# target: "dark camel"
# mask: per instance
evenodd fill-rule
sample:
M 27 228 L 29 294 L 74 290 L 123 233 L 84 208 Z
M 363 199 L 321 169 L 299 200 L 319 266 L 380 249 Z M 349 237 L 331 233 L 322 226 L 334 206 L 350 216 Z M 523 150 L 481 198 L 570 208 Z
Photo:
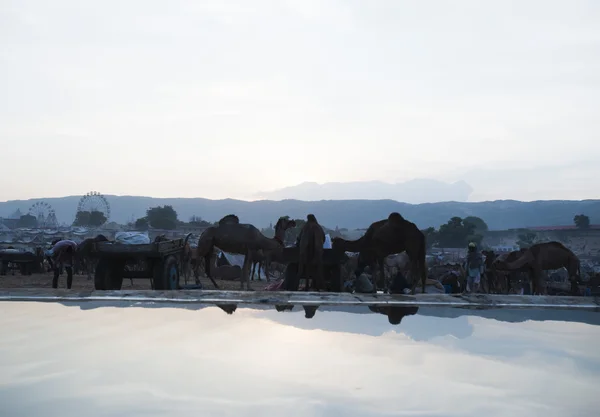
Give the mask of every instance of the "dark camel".
M 494 251 L 490 250 L 484 250 L 481 252 L 485 257 L 485 262 L 484 260 L 485 270 L 484 274 L 485 278 L 485 282 L 487 285 L 487 289 L 482 285 L 483 290 L 489 293 L 499 293 L 499 287 L 498 276 L 497 272 L 493 267 L 493 263 L 497 257 Z
M 308 214 L 307 220 L 300 233 L 299 248 L 298 278 L 304 277 L 306 282 L 305 291 L 309 290 L 312 277 L 312 284 L 315 290 L 325 290 L 325 286 L 323 278 L 323 245 L 325 241 L 325 233 L 323 229 L 319 224 L 313 214 Z
M 275 226 L 275 237 L 271 239 L 264 236 L 257 228 L 252 225 L 239 223 L 239 219 L 234 215 L 229 215 L 221 219 L 218 226 L 209 227 L 202 234 L 199 239 L 197 251 L 199 257 L 204 257 L 206 274 L 213 281 L 213 285 L 218 288 L 210 274 L 210 258 L 216 246 L 223 251 L 236 254 L 241 254 L 245 256 L 240 282 L 242 290 L 245 282 L 247 290 L 251 290 L 249 276 L 253 251 L 273 251 L 282 250 L 284 246 L 284 239 L 286 230 L 295 226 L 295 222 L 284 217 L 279 218 Z
M 412 291 L 414 295 L 419 275 L 421 279 L 423 294 L 425 290 L 427 273 L 425 237 L 415 224 L 406 220 L 398 212 L 392 212 L 386 220 L 381 220 L 372 224 L 361 238 L 355 241 L 349 241 L 339 238 L 333 238 L 333 249 L 354 252 L 360 252 L 357 271 L 358 276 L 367 265 L 379 264 L 381 285 L 382 289 L 387 290 L 384 272 L 384 259 L 389 255 L 406 251 L 411 263 L 411 274 L 413 278 Z
M 535 294 L 541 294 L 545 293 L 545 286 L 543 282 L 543 271 L 548 270 L 555 270 L 564 267 L 567 269 L 571 283 L 571 291 L 573 295 L 579 294 L 578 282 L 580 277 L 580 261 L 576 255 L 562 244 L 558 242 L 546 242 L 533 245 L 527 249 L 515 260 L 511 262 L 507 260 L 498 259 L 494 262 L 494 266 L 497 270 L 514 271 L 526 269 L 531 273 L 532 291 Z
M 75 259 L 77 267 L 82 273 L 86 271 L 89 280 L 91 276 L 95 269 L 96 260 L 91 256 L 94 244 L 100 242 L 104 242 L 109 241 L 104 235 L 100 234 L 93 238 L 87 238 L 82 241 L 77 247 L 76 255 Z

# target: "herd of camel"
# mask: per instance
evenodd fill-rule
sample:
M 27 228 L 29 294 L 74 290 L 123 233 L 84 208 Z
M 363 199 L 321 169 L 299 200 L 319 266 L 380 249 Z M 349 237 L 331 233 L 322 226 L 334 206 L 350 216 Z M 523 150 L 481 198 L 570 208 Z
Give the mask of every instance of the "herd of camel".
M 287 217 L 280 217 L 275 226 L 275 234 L 273 238 L 267 238 L 253 225 L 240 223 L 236 215 L 228 215 L 219 221 L 218 225 L 206 229 L 200 237 L 196 248 L 191 248 L 186 238 L 184 253 L 184 261 L 193 263 L 196 280 L 198 280 L 197 268 L 203 258 L 207 277 L 212 279 L 210 264 L 216 248 L 229 253 L 245 255 L 240 281 L 242 289 L 250 289 L 250 268 L 256 261 L 264 260 L 267 271 L 270 262 L 277 262 L 284 249 L 285 234 L 288 229 L 296 226 L 295 222 Z M 407 221 L 398 213 L 391 213 L 388 218 L 372 224 L 360 239 L 353 241 L 336 238 L 332 240 L 333 250 L 343 252 L 359 252 L 359 269 L 363 269 L 367 266 L 377 264 L 383 278 L 384 259 L 391 254 L 406 252 L 411 259 L 411 271 L 415 276 L 419 276 L 424 290 L 427 272 L 425 260 L 425 239 L 423 234 L 414 223 Z M 318 291 L 325 290 L 326 286 L 323 277 L 323 247 L 325 240 L 325 233 L 313 214 L 309 214 L 297 240 L 298 254 L 298 277 L 306 279 L 306 290 L 312 288 Z M 418 283 L 418 279 L 413 281 L 413 291 Z M 385 286 L 385 280 L 381 279 L 382 285 Z
M 200 237 L 196 249 L 190 246 L 186 237 L 183 262 L 190 265 L 198 282 L 198 268 L 202 259 L 206 275 L 217 286 L 211 274 L 211 260 L 216 248 L 229 253 L 245 255 L 240 278 L 240 289 L 250 289 L 250 269 L 256 262 L 264 262 L 266 271 L 270 262 L 278 262 L 283 251 L 286 231 L 296 226 L 295 222 L 287 217 L 280 217 L 275 226 L 274 238 L 267 238 L 254 225 L 240 223 L 237 215 L 227 215 L 217 225 L 206 229 Z M 377 273 L 377 288 L 387 290 L 384 268 L 386 256 L 405 252 L 409 262 L 408 268 L 413 294 L 420 282 L 424 293 L 428 271 L 426 261 L 426 244 L 424 235 L 415 224 L 405 219 L 398 212 L 393 212 L 385 219 L 372 223 L 362 237 L 352 241 L 337 237 L 332 240 L 332 251 L 358 253 L 357 276 L 368 266 Z M 580 279 L 580 261 L 574 253 L 559 242 L 545 242 L 514 252 L 498 255 L 490 251 L 483 251 L 486 261 L 486 275 L 490 289 L 498 286 L 497 281 L 503 272 L 529 272 L 533 294 L 544 294 L 543 271 L 564 267 L 568 270 L 572 293 L 579 293 L 577 284 Z M 298 254 L 298 277 L 306 279 L 305 289 L 324 290 L 326 286 L 323 277 L 323 245 L 326 235 L 314 215 L 309 214 L 297 240 Z
M 282 262 L 286 231 L 296 226 L 295 222 L 287 217 L 280 217 L 276 223 L 274 238 L 267 238 L 254 225 L 241 223 L 236 215 L 230 214 L 221 219 L 216 226 L 209 227 L 200 236 L 197 247 L 190 247 L 188 234 L 185 240 L 182 259 L 184 270 L 192 270 L 199 283 L 199 266 L 203 263 L 206 276 L 218 287 L 211 273 L 211 262 L 216 253 L 216 248 L 228 253 L 245 255 L 240 278 L 240 288 L 250 290 L 250 268 L 258 262 L 264 262 L 264 270 L 268 271 L 270 262 Z M 388 287 L 384 269 L 388 255 L 404 253 L 408 261 L 408 273 L 413 295 L 420 282 L 424 293 L 428 272 L 426 261 L 426 244 L 424 235 L 415 224 L 405 219 L 398 212 L 393 212 L 385 219 L 372 223 L 363 236 L 356 240 L 347 240 L 337 237 L 332 240 L 332 251 L 359 253 L 355 276 L 362 273 L 366 267 L 378 272 L 375 287 L 387 291 Z M 574 253 L 559 242 L 545 242 L 532 245 L 530 248 L 498 255 L 490 251 L 484 251 L 486 270 L 485 276 L 490 290 L 499 287 L 498 279 L 512 272 L 525 272 L 529 274 L 533 294 L 544 294 L 543 271 L 564 268 L 568 271 L 572 294 L 579 294 L 578 283 L 580 279 L 580 261 Z M 312 288 L 317 291 L 326 290 L 323 274 L 323 258 L 325 233 L 313 214 L 309 214 L 296 243 L 298 250 L 298 277 L 306 280 L 305 290 Z M 82 241 L 78 248 L 79 258 L 87 258 L 94 242 L 108 240 L 102 235 Z

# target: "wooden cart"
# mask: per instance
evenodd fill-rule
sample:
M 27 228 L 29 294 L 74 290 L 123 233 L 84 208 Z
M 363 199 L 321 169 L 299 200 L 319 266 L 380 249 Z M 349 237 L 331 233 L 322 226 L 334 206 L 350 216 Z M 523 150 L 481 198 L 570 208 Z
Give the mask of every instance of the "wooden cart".
M 39 269 L 39 264 L 41 264 L 41 259 L 32 252 L 15 251 L 2 249 L 0 252 L 0 275 L 6 275 L 9 270 L 19 270 L 22 275 L 30 275 Z
M 184 246 L 183 238 L 145 244 L 126 244 L 110 242 L 98 242 L 92 247 L 91 256 L 98 258 L 95 274 L 95 290 L 120 290 L 124 279 L 152 279 L 152 289 L 161 290 L 179 290 L 180 268 Z

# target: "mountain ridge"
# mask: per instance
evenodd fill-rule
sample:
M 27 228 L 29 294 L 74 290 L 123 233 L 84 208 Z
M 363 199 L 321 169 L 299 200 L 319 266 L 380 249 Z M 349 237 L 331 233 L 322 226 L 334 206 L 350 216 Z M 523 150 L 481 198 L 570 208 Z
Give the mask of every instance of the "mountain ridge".
M 451 183 L 425 178 L 416 178 L 405 182 L 389 183 L 377 180 L 369 181 L 339 182 L 328 182 L 320 184 L 316 182 L 306 182 L 270 191 L 263 191 L 253 194 L 252 197 L 272 200 L 295 199 L 306 201 L 318 201 L 323 199 L 346 200 L 360 199 L 375 200 L 392 198 L 392 200 L 406 202 L 412 204 L 430 203 L 442 201 L 455 201 L 466 202 L 474 190 L 469 184 L 462 180 Z
M 320 223 L 331 228 L 336 227 L 353 229 L 368 227 L 372 222 L 385 218 L 393 211 L 400 212 L 405 218 L 416 223 L 420 228 L 437 227 L 445 223 L 453 216 L 465 217 L 471 215 L 481 217 L 492 230 L 546 226 L 572 225 L 574 216 L 578 214 L 588 215 L 592 224 L 600 222 L 600 200 L 541 200 L 529 202 L 514 200 L 500 200 L 481 202 L 458 202 L 454 201 L 416 204 L 405 203 L 389 199 L 383 200 L 369 200 L 365 199 L 304 201 L 295 199 L 287 199 L 278 201 L 266 200 L 248 201 L 233 199 L 213 200 L 202 198 L 161 198 L 141 196 L 126 196 L 104 195 L 111 206 L 111 220 L 122 224 L 143 216 L 148 208 L 160 205 L 172 205 L 178 213 L 180 219 L 186 221 L 195 215 L 209 221 L 215 221 L 227 214 L 237 214 L 241 221 L 253 224 L 258 227 L 265 227 L 275 222 L 279 216 L 288 215 L 294 218 L 305 218 L 308 213 L 314 213 Z M 9 217 L 18 209 L 25 214 L 31 205 L 41 200 L 52 206 L 60 223 L 70 223 L 74 220 L 80 196 L 63 197 L 9 201 L 0 203 L 0 217 Z

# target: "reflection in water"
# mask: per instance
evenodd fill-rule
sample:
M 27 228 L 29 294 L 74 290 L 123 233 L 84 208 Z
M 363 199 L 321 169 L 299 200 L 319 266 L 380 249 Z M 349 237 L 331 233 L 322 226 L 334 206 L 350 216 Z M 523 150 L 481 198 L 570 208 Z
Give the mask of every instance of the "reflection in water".
M 597 416 L 596 390 L 600 380 L 600 327 L 582 322 L 542 321 L 509 322 L 474 316 L 468 311 L 420 308 L 416 315 L 404 310 L 400 326 L 392 326 L 379 314 L 373 314 L 365 307 L 333 312 L 323 305 L 311 321 L 302 310 L 280 313 L 271 308 L 238 308 L 233 315 L 223 314 L 222 308 L 190 306 L 186 308 L 99 307 L 88 309 L 57 304 L 0 302 L 0 403 L 3 416 L 44 416 L 53 417 L 117 415 L 136 416 L 248 416 L 281 415 L 308 416 L 380 416 L 415 414 L 447 416 Z M 589 323 L 599 320 L 597 313 L 579 313 Z M 516 317 L 525 312 L 511 312 Z
M 399 325 L 404 317 L 411 315 L 415 315 L 418 311 L 418 307 L 399 307 L 387 306 L 383 307 L 373 306 L 369 306 L 369 309 L 374 312 L 386 315 L 390 324 L 395 325 Z

